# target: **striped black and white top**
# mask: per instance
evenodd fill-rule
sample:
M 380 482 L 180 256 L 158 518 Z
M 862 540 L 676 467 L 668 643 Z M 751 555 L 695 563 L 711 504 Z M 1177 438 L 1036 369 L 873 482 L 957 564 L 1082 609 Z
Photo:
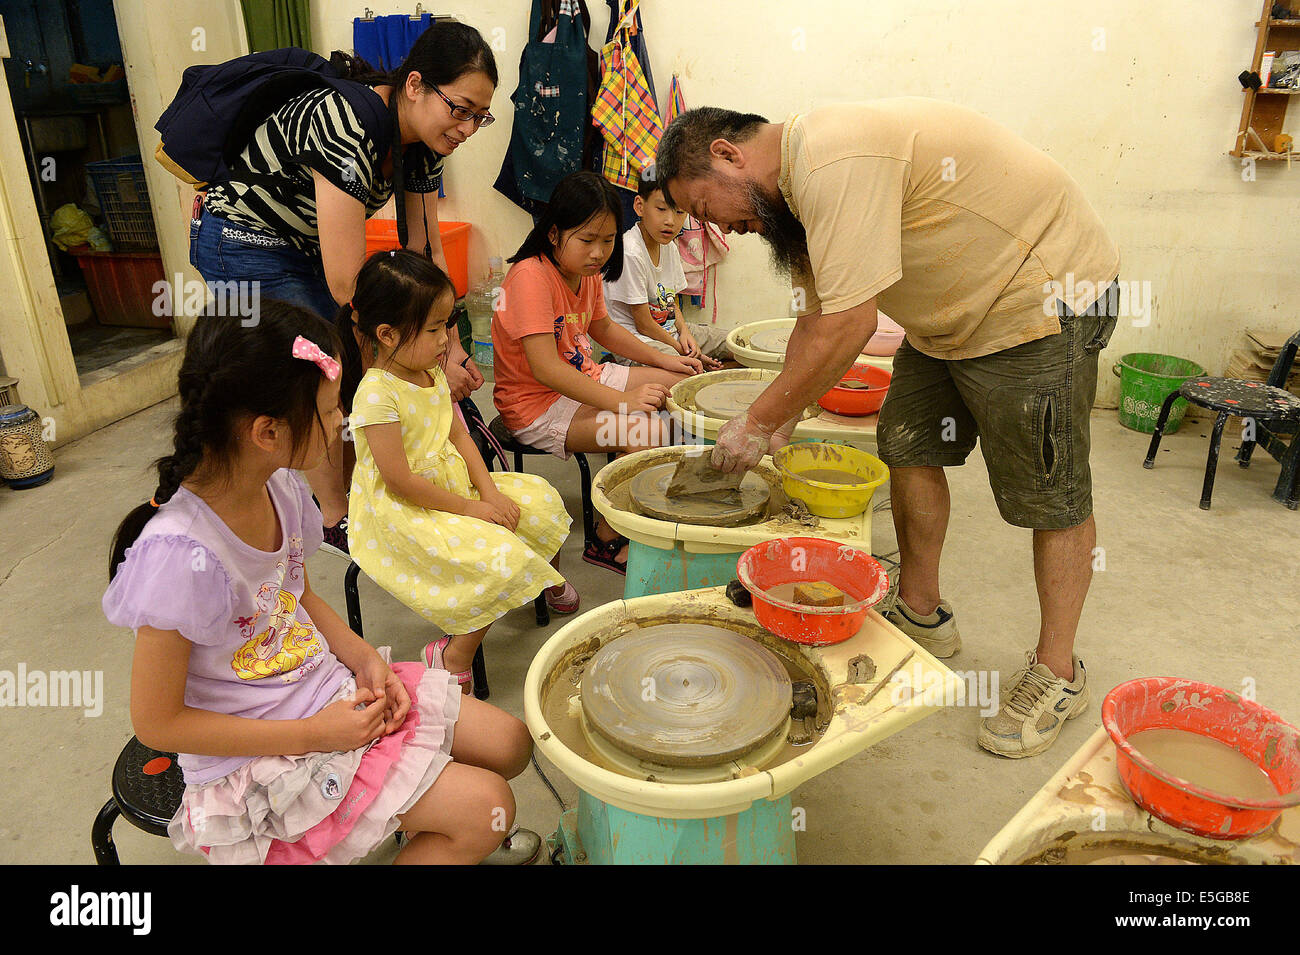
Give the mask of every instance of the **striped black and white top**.
M 393 183 L 381 174 L 381 158 L 372 139 L 342 95 L 328 89 L 314 89 L 293 97 L 260 125 L 232 168 L 231 178 L 208 189 L 205 206 L 212 212 L 251 229 L 274 232 L 304 253 L 319 257 L 320 250 L 313 170 L 319 172 L 332 184 L 363 203 L 367 219 L 381 209 L 392 196 Z M 444 159 L 422 143 L 414 143 L 404 153 L 405 189 L 415 193 L 429 193 L 438 190 Z

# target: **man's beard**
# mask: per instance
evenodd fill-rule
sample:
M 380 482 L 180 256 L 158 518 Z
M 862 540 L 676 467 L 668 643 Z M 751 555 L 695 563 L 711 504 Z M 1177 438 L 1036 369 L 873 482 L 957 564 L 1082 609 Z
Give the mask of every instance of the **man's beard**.
M 762 223 L 762 238 L 767 242 L 774 266 L 781 272 L 789 274 L 796 268 L 805 273 L 810 272 L 806 230 L 790 210 L 783 198 L 778 195 L 774 200 L 763 193 L 753 181 L 746 183 L 746 193 L 757 217 Z

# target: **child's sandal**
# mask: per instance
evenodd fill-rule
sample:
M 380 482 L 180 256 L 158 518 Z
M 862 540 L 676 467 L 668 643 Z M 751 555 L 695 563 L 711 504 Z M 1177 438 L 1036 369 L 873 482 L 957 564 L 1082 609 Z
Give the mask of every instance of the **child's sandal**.
M 553 593 L 553 588 L 546 588 L 545 597 L 548 607 L 557 614 L 565 615 L 575 613 L 579 609 L 580 599 L 575 587 L 571 583 L 566 581 L 561 592 L 557 594 Z
M 433 669 L 447 670 L 443 658 L 443 653 L 451 640 L 451 636 L 445 636 L 438 640 L 431 642 L 424 647 L 422 654 L 426 667 Z M 472 670 L 451 673 L 456 677 L 459 685 L 470 683 L 472 679 Z
M 617 557 L 618 551 L 629 542 L 621 536 L 609 541 L 592 541 L 586 547 L 583 554 L 583 560 L 594 565 L 604 567 L 622 575 L 626 575 L 626 561 L 619 561 Z

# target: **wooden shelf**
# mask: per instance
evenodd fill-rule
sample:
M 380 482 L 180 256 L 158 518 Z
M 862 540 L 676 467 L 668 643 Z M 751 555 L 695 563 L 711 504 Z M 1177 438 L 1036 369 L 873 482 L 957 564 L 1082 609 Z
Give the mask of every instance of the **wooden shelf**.
M 1300 88 L 1284 89 L 1263 87 L 1257 90 L 1245 89 L 1239 125 L 1231 155 L 1269 161 L 1286 160 L 1289 154 L 1266 151 L 1286 132 L 1290 96 L 1300 94 Z M 1271 16 L 1275 0 L 1262 0 L 1260 14 L 1256 22 L 1256 41 L 1248 70 L 1259 75 L 1265 53 L 1271 51 L 1281 54 L 1300 52 L 1300 11 L 1289 4 L 1285 7 L 1287 17 L 1275 18 Z M 1245 146 L 1265 146 L 1265 150 L 1246 150 Z

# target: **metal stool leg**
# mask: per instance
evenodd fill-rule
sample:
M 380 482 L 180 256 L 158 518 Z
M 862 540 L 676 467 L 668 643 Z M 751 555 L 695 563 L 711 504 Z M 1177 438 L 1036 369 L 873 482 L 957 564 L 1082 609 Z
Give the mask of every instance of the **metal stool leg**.
M 514 470 L 522 474 L 524 470 L 523 465 L 523 454 L 520 452 L 514 452 Z
M 1300 504 L 1300 431 L 1291 440 L 1290 446 L 1280 462 L 1281 470 L 1273 495 L 1273 499 L 1285 504 L 1289 509 L 1295 510 Z
M 92 828 L 92 847 L 97 865 L 121 865 L 113 840 L 112 826 L 121 813 L 115 799 L 110 798 L 99 811 Z
M 1254 437 L 1247 439 L 1243 437 L 1240 447 L 1236 456 L 1236 460 L 1241 468 L 1248 468 L 1250 464 L 1253 451 L 1256 445 L 1256 440 Z M 1245 418 L 1243 421 L 1243 428 L 1249 427 L 1251 435 L 1255 434 L 1255 430 L 1258 426 L 1258 422 L 1251 418 Z M 1244 424 L 1249 421 L 1249 425 Z
M 486 700 L 490 694 L 484 655 L 481 643 L 473 659 L 471 667 L 473 682 L 473 694 L 477 699 Z
M 1211 499 L 1217 467 L 1221 436 L 1230 413 L 1222 412 L 1217 417 L 1211 436 L 1206 471 L 1200 503 L 1200 509 L 1211 509 Z
M 534 600 L 536 621 L 538 626 L 543 627 L 548 626 L 550 621 L 550 616 L 549 605 L 547 604 L 545 590 Z
M 1143 464 L 1145 469 L 1152 469 L 1163 433 L 1174 402 L 1182 395 L 1176 390 L 1168 396 L 1163 404 L 1153 433 L 1148 452 Z
M 358 577 L 360 572 L 360 566 L 353 561 L 345 574 L 344 586 L 345 590 L 345 600 L 350 628 L 359 636 L 363 636 L 362 620 L 359 599 Z
M 584 537 L 584 545 L 589 545 L 597 539 L 595 530 L 596 524 L 594 508 L 591 497 L 591 476 L 589 464 L 584 453 L 575 453 L 574 456 L 577 461 L 580 471 L 581 485 L 581 497 L 583 517 Z

